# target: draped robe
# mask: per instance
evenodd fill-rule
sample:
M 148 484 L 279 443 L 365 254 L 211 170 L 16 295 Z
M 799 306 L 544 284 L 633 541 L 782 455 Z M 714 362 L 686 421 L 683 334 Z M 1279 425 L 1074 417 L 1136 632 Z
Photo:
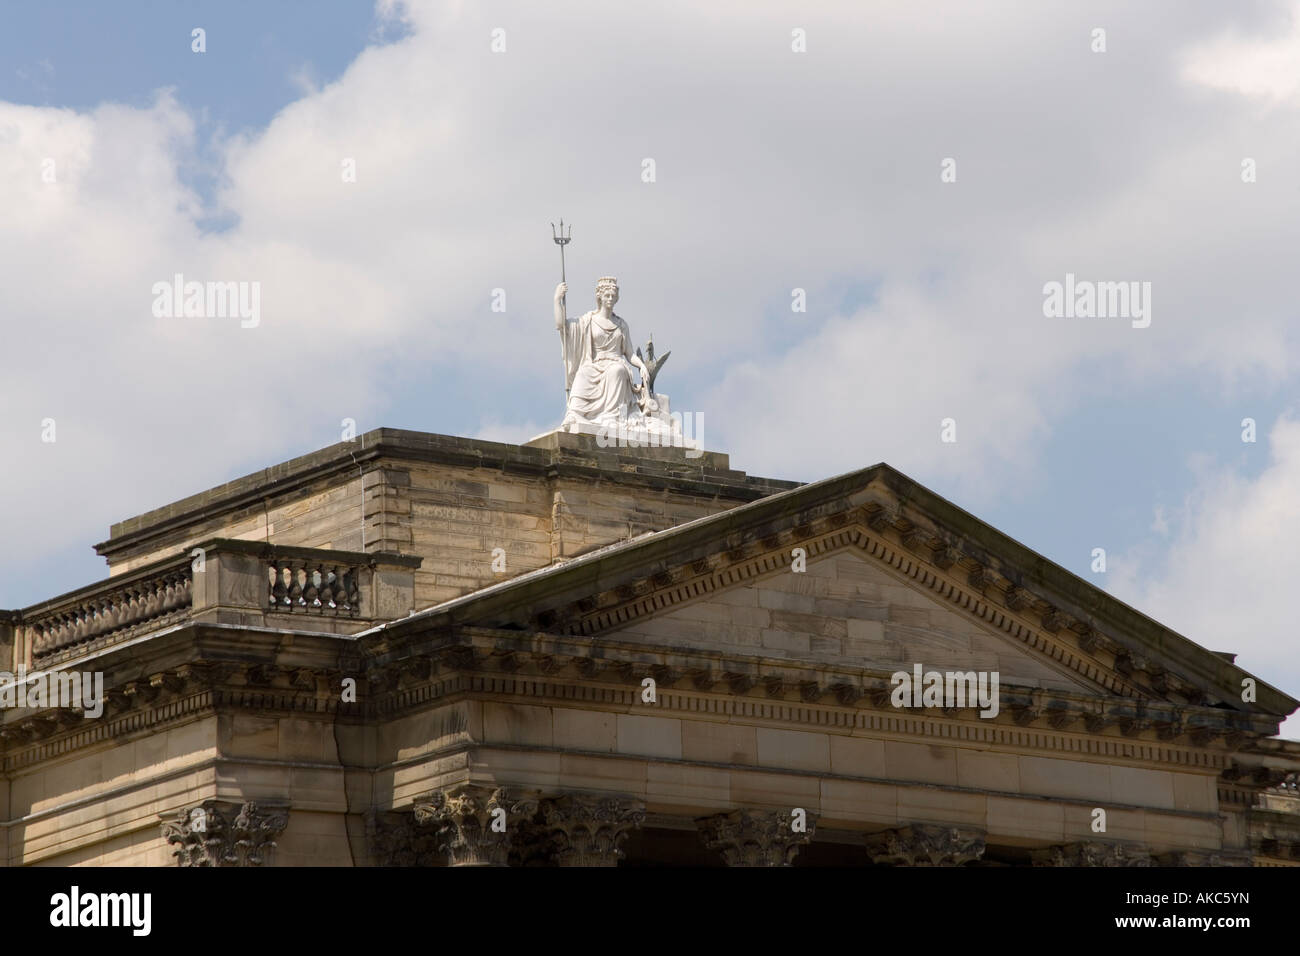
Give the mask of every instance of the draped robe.
M 638 397 L 632 378 L 630 333 L 627 325 L 618 315 L 612 315 L 612 323 L 606 326 L 597 311 L 589 311 L 576 320 L 565 320 L 565 327 L 560 331 L 569 397 L 564 423 L 581 422 L 595 423 L 634 415 L 638 409 Z

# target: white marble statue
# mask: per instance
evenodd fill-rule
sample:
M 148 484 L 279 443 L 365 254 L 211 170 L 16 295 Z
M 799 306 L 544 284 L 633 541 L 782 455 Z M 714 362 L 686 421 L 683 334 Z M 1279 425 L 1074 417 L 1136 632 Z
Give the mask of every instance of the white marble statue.
M 683 434 L 683 416 L 671 414 L 668 396 L 653 391 L 655 377 L 668 355 L 655 359 L 652 342 L 647 342 L 648 363 L 639 350 L 633 350 L 628 324 L 612 310 L 620 297 L 616 278 L 603 276 L 596 284 L 596 308 L 573 320 L 566 318 L 566 285 L 563 281 L 556 287 L 554 303 L 555 325 L 560 334 L 565 369 L 567 404 L 560 431 L 594 434 L 600 447 L 674 446 L 688 448 L 687 457 L 698 457 L 702 448 L 702 415 L 694 416 L 694 437 Z M 640 381 L 634 380 L 634 373 L 639 373 Z
M 596 287 L 597 308 L 572 321 L 566 317 L 567 284 L 560 282 L 555 291 L 555 322 L 562 339 L 568 400 L 562 428 L 582 424 L 600 425 L 645 414 L 653 400 L 646 387 L 650 374 L 641 358 L 634 352 L 628 325 L 612 311 L 619 298 L 617 279 L 602 276 Z M 643 380 L 638 385 L 631 376 L 635 367 Z

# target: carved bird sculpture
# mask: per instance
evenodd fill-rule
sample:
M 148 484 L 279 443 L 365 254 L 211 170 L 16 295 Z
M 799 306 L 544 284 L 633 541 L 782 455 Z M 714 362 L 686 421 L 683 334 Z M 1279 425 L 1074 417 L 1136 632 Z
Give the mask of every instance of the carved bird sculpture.
M 655 380 L 659 370 L 671 354 L 671 351 L 665 353 L 659 358 L 655 357 L 652 335 L 646 343 L 644 356 L 640 348 L 636 349 L 636 354 L 645 364 L 649 374 L 646 384 L 647 393 L 653 393 Z

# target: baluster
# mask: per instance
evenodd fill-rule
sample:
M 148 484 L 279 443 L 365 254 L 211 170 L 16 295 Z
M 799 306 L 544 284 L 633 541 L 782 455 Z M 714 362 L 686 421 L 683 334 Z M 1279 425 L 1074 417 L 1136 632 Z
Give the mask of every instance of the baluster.
M 83 607 L 78 607 L 72 613 L 72 627 L 71 638 L 74 643 L 78 642 L 85 636 L 86 630 L 86 624 Z
M 304 604 L 310 609 L 321 609 L 321 602 L 319 596 L 320 591 L 319 587 L 322 577 L 320 566 L 314 562 L 306 563 L 305 586 L 303 593 Z
M 143 610 L 141 596 L 139 588 L 135 585 L 131 585 L 126 589 L 127 599 L 125 618 L 123 622 L 125 624 L 133 623 L 140 619 Z
M 120 625 L 122 596 L 118 593 L 111 596 L 105 600 L 103 616 L 107 630 L 115 629 Z
M 270 563 L 271 578 L 270 603 L 276 607 L 281 607 L 288 603 L 287 594 L 287 587 L 285 581 L 285 570 L 277 559 Z
M 348 610 L 355 612 L 358 610 L 360 601 L 359 588 L 359 577 L 358 568 L 348 568 L 347 579 L 347 602 Z
M 342 566 L 334 566 L 334 605 L 336 612 L 343 612 L 348 606 L 347 569 Z
M 161 609 L 164 613 L 173 610 L 178 603 L 177 596 L 176 575 L 173 573 L 165 576 L 163 580 L 163 590 L 161 604 Z
M 160 595 L 157 580 L 152 580 L 147 582 L 143 585 L 144 589 L 145 599 L 144 613 L 146 617 L 152 618 L 158 614 L 160 610 Z
M 338 582 L 337 569 L 327 565 L 321 565 L 321 581 L 320 598 L 322 606 L 322 611 L 328 609 L 332 610 L 336 608 L 337 598 L 337 588 Z
M 298 560 L 289 562 L 290 572 L 290 584 L 288 596 L 291 609 L 304 605 L 302 584 L 300 578 L 305 562 Z
M 173 609 L 181 607 L 185 604 L 184 593 L 186 575 L 184 571 L 177 571 L 172 576 L 170 590 Z
M 91 614 L 88 624 L 88 633 L 94 635 L 106 632 L 110 627 L 109 611 L 110 603 L 107 598 L 100 598 L 92 601 Z
M 100 632 L 100 615 L 99 608 L 100 602 L 96 599 L 90 599 L 85 606 L 85 633 L 87 637 L 93 636 Z

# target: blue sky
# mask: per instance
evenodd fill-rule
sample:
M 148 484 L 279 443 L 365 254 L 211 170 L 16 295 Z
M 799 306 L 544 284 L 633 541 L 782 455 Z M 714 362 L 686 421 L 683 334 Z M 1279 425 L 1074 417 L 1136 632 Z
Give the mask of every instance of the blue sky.
M 107 571 L 90 549 L 114 521 L 338 440 L 340 420 L 517 441 L 557 425 L 564 409 L 548 305 L 558 270 L 548 222 L 574 221 L 570 287 L 617 273 L 632 334 L 674 354 L 659 380 L 677 407 L 705 412 L 708 444 L 753 474 L 810 480 L 884 460 L 1046 556 L 1213 649 L 1240 651 L 1242 664 L 1295 696 L 1300 677 L 1286 595 L 1299 565 L 1285 536 L 1300 527 L 1288 488 L 1300 488 L 1297 309 L 1290 281 L 1299 223 L 1300 94 L 1285 72 L 1263 68 L 1300 50 L 1291 3 L 1056 6 L 1012 3 L 807 12 L 789 4 L 757 4 L 735 19 L 672 2 L 655 11 L 604 11 L 610 43 L 590 43 L 590 13 L 581 6 L 226 3 L 13 5 L 0 45 L 0 168 L 9 223 L 0 226 L 0 281 L 11 297 L 12 344 L 32 359 L 2 386 L 7 447 L 21 449 L 4 487 L 1 606 L 20 607 L 82 585 Z M 261 327 L 154 324 L 144 290 L 174 271 L 262 281 L 266 319 Z M 1044 318 L 1041 286 L 1070 272 L 1092 279 L 1153 282 L 1153 324 Z M 46 415 L 59 420 L 58 446 L 32 444 Z M 957 418 L 958 443 L 939 443 L 940 419 Z M 492 288 L 510 293 L 505 316 L 487 310 Z M 60 170 L 54 190 L 38 181 L 46 157 Z M 790 50 L 791 27 L 807 29 L 807 54 Z M 1090 571 L 1093 547 L 1107 549 L 1109 573 Z M 807 290 L 808 312 L 790 312 L 791 289 Z M 940 182 L 943 158 L 957 158 L 957 182 Z M 359 181 L 343 186 L 336 171 L 353 158 Z M 1259 423 L 1256 444 L 1239 439 L 1245 416 Z M 1108 50 L 1089 49 L 1095 26 L 1107 28 Z M 1241 181 L 1242 158 L 1259 163 L 1258 181 Z M 206 30 L 206 53 L 191 51 L 192 28 Z M 645 156 L 658 162 L 654 184 L 639 177 Z M 507 52 L 490 51 L 494 28 L 506 30 Z

